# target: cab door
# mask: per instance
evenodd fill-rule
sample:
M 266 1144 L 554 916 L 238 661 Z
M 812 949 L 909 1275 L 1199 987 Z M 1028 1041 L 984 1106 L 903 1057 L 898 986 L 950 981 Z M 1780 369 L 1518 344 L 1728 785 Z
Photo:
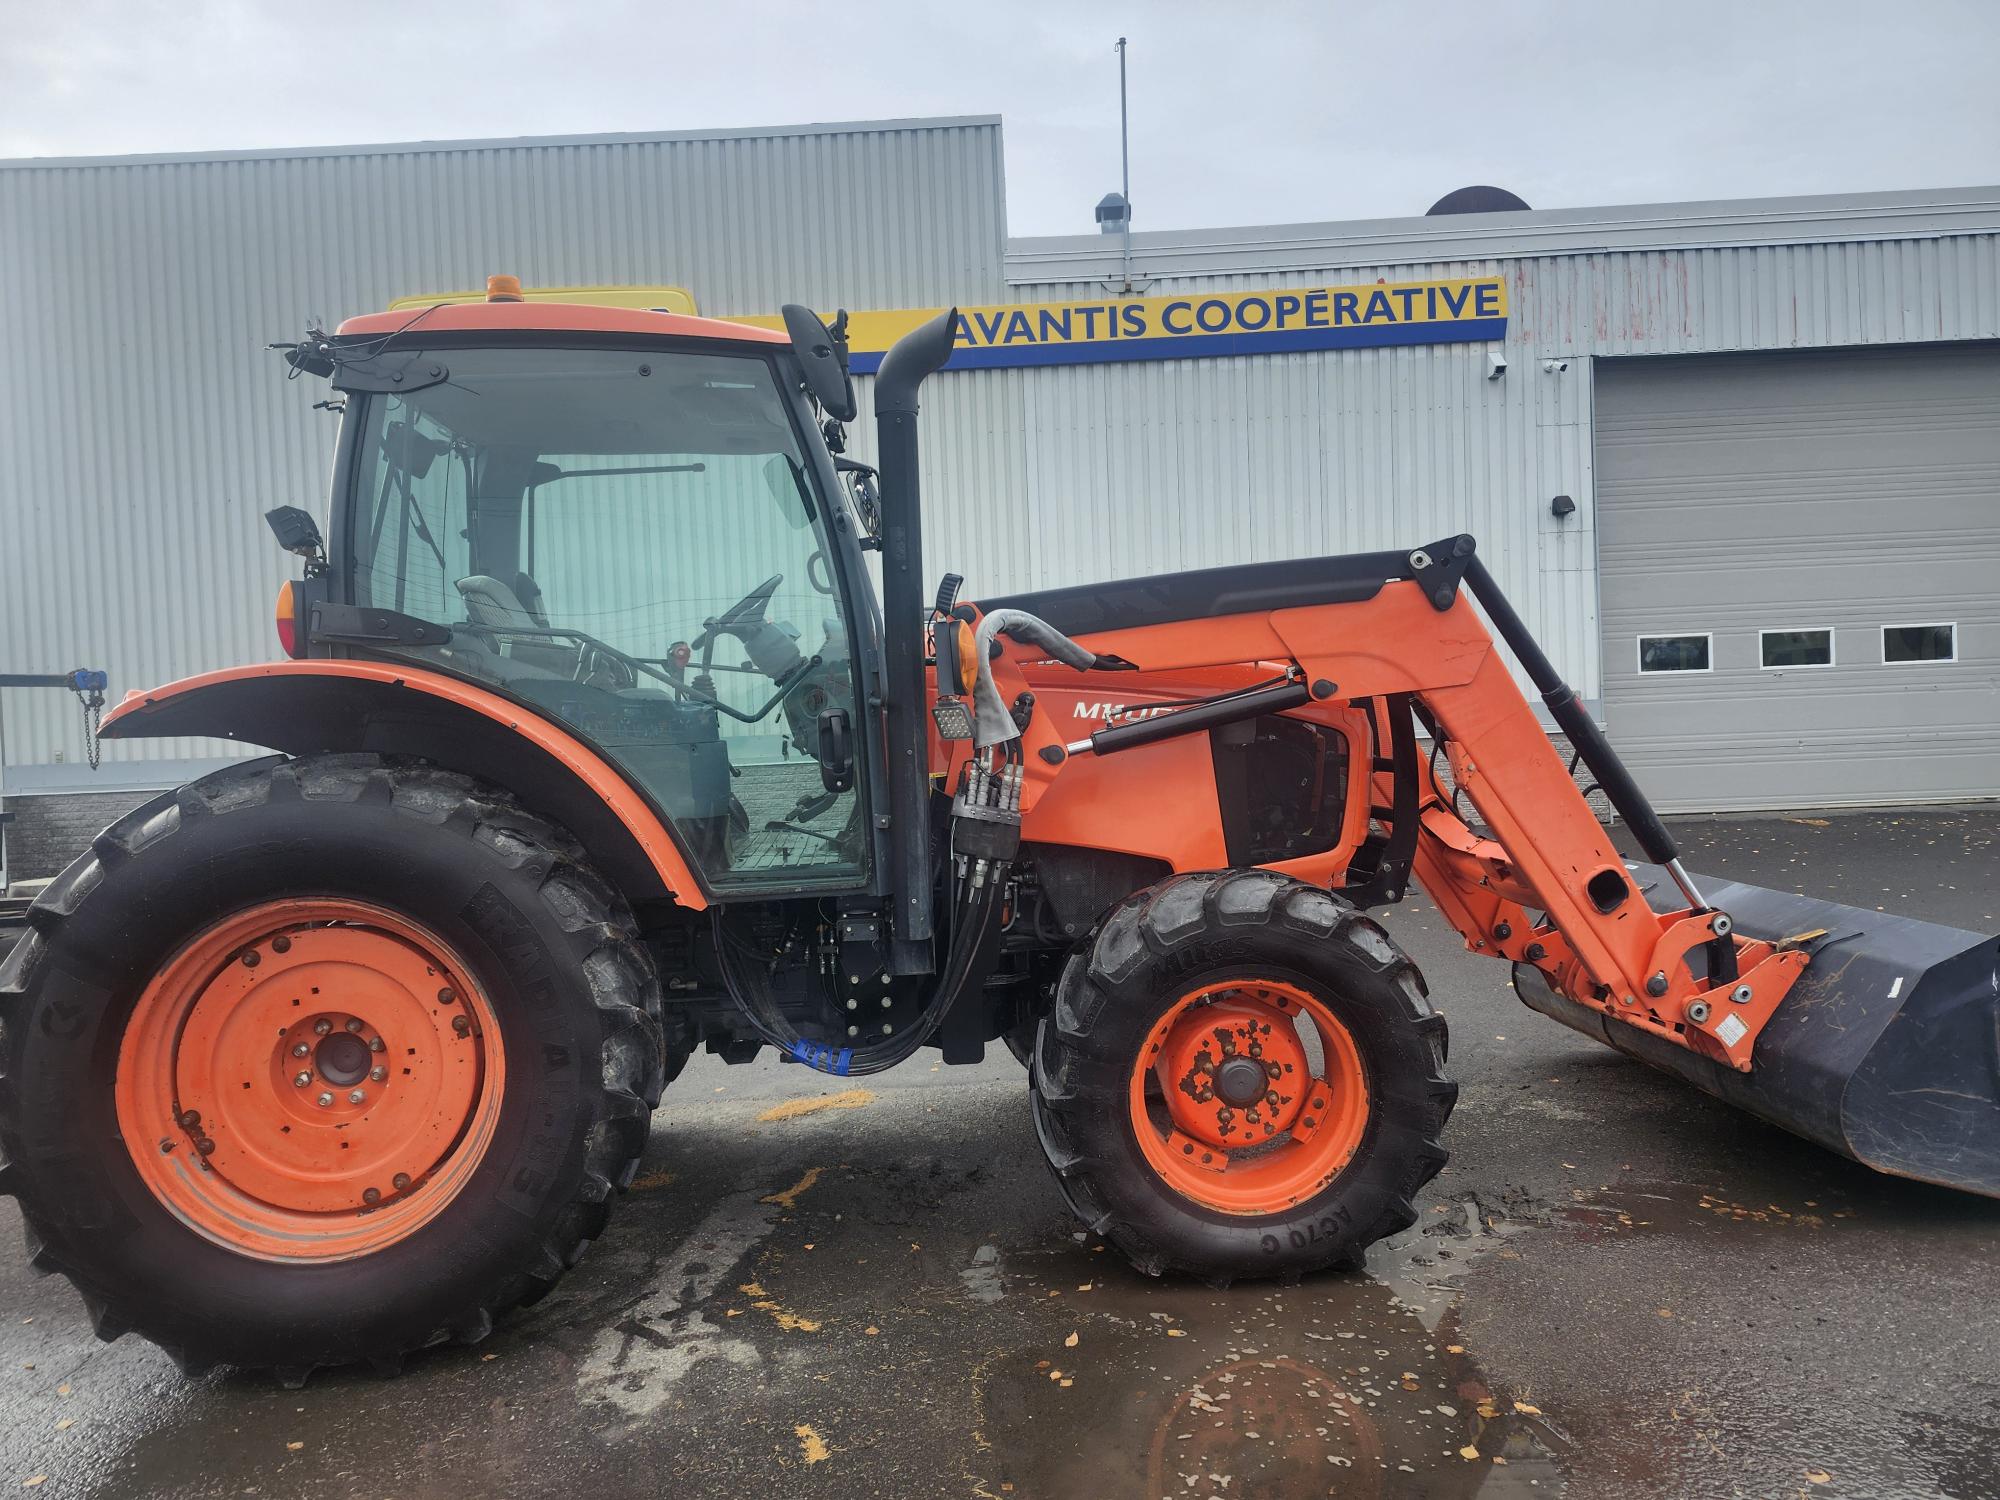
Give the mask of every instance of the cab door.
M 870 838 L 854 763 L 858 717 L 850 624 L 833 562 L 828 508 L 765 357 L 721 352 L 479 348 L 449 350 L 450 380 L 410 394 L 372 397 L 360 436 L 351 549 L 354 602 L 398 609 L 449 627 L 448 644 L 395 649 L 509 694 L 559 722 L 618 764 L 665 815 L 717 896 L 862 889 L 868 883 Z

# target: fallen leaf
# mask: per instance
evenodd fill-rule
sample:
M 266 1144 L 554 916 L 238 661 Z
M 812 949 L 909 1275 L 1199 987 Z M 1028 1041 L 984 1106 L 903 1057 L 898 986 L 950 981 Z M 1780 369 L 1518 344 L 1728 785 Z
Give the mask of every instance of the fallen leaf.
M 1078 1286 L 1076 1290 L 1080 1292 L 1087 1292 L 1093 1290 L 1093 1284 L 1088 1282 Z
M 799 1424 L 793 1429 L 800 1444 L 802 1459 L 808 1467 L 825 1461 L 830 1455 L 830 1450 L 815 1428 L 808 1424 Z
M 811 1251 L 815 1249 L 815 1244 L 811 1242 L 808 1242 L 803 1244 L 802 1248 L 806 1251 Z
M 72 1392 L 72 1386 L 66 1382 L 57 1386 L 57 1394 L 61 1396 L 69 1396 Z
M 1496 1454 L 1492 1458 L 1492 1462 L 1496 1465 L 1505 1466 L 1508 1461 L 1505 1456 Z
M 32 1476 L 22 1482 L 22 1488 L 35 1488 L 46 1482 L 47 1476 L 45 1473 Z
M 1825 1484 L 1830 1483 L 1833 1477 L 1830 1472 L 1816 1468 L 1809 1468 L 1804 1471 L 1804 1477 L 1812 1484 Z
M 1059 1388 L 1068 1388 L 1072 1387 L 1074 1382 L 1072 1378 L 1065 1377 L 1059 1381 Z
M 302 1441 L 293 1441 L 287 1443 L 287 1447 L 288 1451 L 299 1451 L 303 1449 L 305 1445 Z
M 1522 1414 L 1539 1416 L 1543 1414 L 1539 1408 L 1523 1401 L 1517 1399 L 1512 1402 L 1515 1411 Z
M 787 1100 L 760 1113 L 757 1117 L 759 1123 L 769 1123 L 799 1118 L 828 1110 L 850 1109 L 863 1107 L 875 1101 L 876 1095 L 868 1089 L 853 1089 L 835 1094 Z
M 1059 1369 L 1051 1368 L 1048 1372 L 1048 1378 L 1052 1381 L 1059 1381 L 1063 1378 L 1062 1373 Z
M 498 1355 L 494 1352 L 488 1352 L 481 1355 L 482 1362 L 489 1362 L 497 1359 Z
M 877 1336 L 880 1331 L 878 1327 L 874 1325 L 869 1325 L 864 1331 L 866 1336 Z
M 643 1192 L 656 1190 L 667 1186 L 675 1181 L 676 1174 L 670 1171 L 661 1170 L 646 1174 L 634 1179 L 628 1191 Z
M 1076 1347 L 1079 1342 L 1079 1334 L 1073 1331 L 1064 1341 L 1065 1347 Z
M 1182 1337 L 1186 1336 L 1185 1330 L 1180 1328 L 1170 1328 L 1165 1331 L 1169 1337 Z
M 789 1210 L 795 1207 L 797 1198 L 812 1187 L 822 1174 L 824 1168 L 814 1167 L 808 1170 L 801 1179 L 790 1188 L 759 1198 L 761 1203 L 777 1205 Z
M 1674 1315 L 1671 1310 L 1666 1308 L 1660 1308 L 1658 1311 L 1658 1316 L 1664 1319 L 1671 1319 Z
M 55 1423 L 55 1430 L 60 1431 L 67 1430 L 74 1425 L 74 1419 L 66 1418 L 62 1418 Z
M 1468 1461 L 1475 1461 L 1480 1457 L 1479 1450 L 1474 1446 L 1469 1444 L 1461 1447 L 1459 1451 L 1461 1457 Z
M 1447 1346 L 1447 1352 L 1454 1354 L 1461 1354 L 1465 1353 L 1465 1347 L 1458 1344 L 1452 1344 Z

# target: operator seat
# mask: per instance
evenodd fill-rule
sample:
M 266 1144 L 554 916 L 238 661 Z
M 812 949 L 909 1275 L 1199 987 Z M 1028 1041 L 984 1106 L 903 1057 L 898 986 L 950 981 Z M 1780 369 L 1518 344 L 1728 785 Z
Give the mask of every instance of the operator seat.
M 456 582 L 470 623 L 501 631 L 547 629 L 549 621 L 541 606 L 541 591 L 525 573 L 518 576 L 520 591 L 492 576 L 482 574 L 465 577 Z M 573 673 L 578 658 L 576 645 L 542 637 L 504 634 L 497 637 L 503 655 L 521 664 L 539 668 L 567 677 Z M 524 602 L 523 592 L 533 603 Z

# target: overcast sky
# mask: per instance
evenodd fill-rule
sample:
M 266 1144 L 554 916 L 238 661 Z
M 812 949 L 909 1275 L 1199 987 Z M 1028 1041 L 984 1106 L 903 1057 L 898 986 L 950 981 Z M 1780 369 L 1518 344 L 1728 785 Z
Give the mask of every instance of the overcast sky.
M 2000 0 L 1732 0 L 1510 0 L 1296 4 L 1094 4 L 1087 0 L 677 4 L 654 0 L 351 0 L 314 6 L 302 0 L 0 0 L 0 157 L 223 149 L 562 133 L 631 132 L 972 113 L 1004 116 L 1011 233 L 1089 232 L 1094 202 L 1118 182 L 1116 37 L 1129 36 L 1136 229 L 1413 215 L 1457 185 L 1496 182 L 1541 207 L 2000 183 Z

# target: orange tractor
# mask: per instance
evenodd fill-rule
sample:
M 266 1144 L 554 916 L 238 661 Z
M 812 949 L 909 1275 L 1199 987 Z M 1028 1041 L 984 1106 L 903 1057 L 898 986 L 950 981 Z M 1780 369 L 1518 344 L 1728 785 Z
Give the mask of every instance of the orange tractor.
M 639 1163 L 660 1094 L 697 1048 L 743 1063 L 767 1048 L 809 1070 L 858 1077 L 934 1048 L 961 1064 L 1002 1040 L 1028 1064 L 1039 1140 L 1076 1215 L 1141 1269 L 1225 1280 L 1358 1266 L 1368 1245 L 1413 1223 L 1415 1196 L 1445 1161 L 1446 1029 L 1416 968 L 1366 912 L 1421 884 L 1472 949 L 1512 963 L 1529 1005 L 1872 1167 L 1991 1194 L 2000 1190 L 1994 939 L 1687 874 L 1659 819 L 1461 535 L 1407 551 L 1229 567 L 971 602 L 924 576 L 916 428 L 918 386 L 950 358 L 956 315 L 942 314 L 885 355 L 873 386 L 880 473 L 841 454 L 856 406 L 841 329 L 792 307 L 783 333 L 671 314 L 513 300 L 362 317 L 286 350 L 293 370 L 327 378 L 344 404 L 328 529 L 289 507 L 269 519 L 304 568 L 278 605 L 285 661 L 211 673 L 130 697 L 102 725 L 105 736 L 220 736 L 275 751 L 176 789 L 121 819 L 40 896 L 0 975 L 0 1186 L 20 1199 L 34 1264 L 72 1277 L 105 1337 L 136 1329 L 184 1361 L 305 1371 L 483 1337 L 497 1314 L 545 1294 L 596 1235 Z M 1650 860 L 1617 854 L 1497 648 L 1503 641 Z

